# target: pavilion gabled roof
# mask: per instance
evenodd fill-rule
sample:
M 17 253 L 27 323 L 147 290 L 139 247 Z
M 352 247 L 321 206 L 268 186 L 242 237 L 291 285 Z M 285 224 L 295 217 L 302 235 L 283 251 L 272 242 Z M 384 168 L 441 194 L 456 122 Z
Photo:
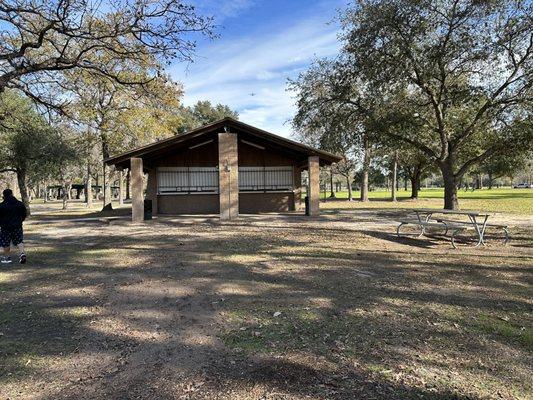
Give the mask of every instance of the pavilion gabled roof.
M 318 156 L 322 165 L 329 165 L 339 161 L 343 158 L 334 154 L 311 147 L 266 131 L 242 122 L 230 117 L 227 117 L 213 123 L 198 128 L 145 146 L 139 147 L 124 153 L 106 159 L 105 163 L 109 165 L 115 165 L 118 167 L 123 167 L 129 164 L 129 159 L 133 157 L 148 158 L 164 150 L 169 147 L 173 147 L 197 139 L 201 136 L 216 132 L 227 132 L 238 131 L 243 132 L 274 144 L 278 147 L 285 148 L 291 152 L 301 153 L 302 156 Z

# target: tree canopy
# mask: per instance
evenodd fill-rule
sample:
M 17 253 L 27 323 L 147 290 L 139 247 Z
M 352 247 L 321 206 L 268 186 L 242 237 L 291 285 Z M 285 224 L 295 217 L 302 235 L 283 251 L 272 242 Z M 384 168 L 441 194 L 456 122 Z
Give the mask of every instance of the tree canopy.
M 108 78 L 120 84 L 142 84 L 160 75 L 160 64 L 174 60 L 190 61 L 195 48 L 194 33 L 212 36 L 213 22 L 211 18 L 198 15 L 194 7 L 179 0 L 119 0 L 101 1 L 79 0 L 3 0 L 0 5 L 0 93 L 6 88 L 17 88 L 35 101 L 52 107 L 61 108 L 66 97 L 56 95 L 62 90 L 60 74 L 77 68 L 93 75 Z M 156 62 L 143 79 L 122 74 L 121 64 L 140 64 L 153 58 Z
M 177 130 L 178 133 L 182 133 L 216 121 L 228 117 L 238 119 L 238 112 L 232 110 L 229 106 L 218 103 L 219 104 L 214 105 L 208 100 L 200 101 L 191 106 L 183 106 L 180 111 L 181 120 Z
M 364 121 L 367 130 L 381 141 L 395 140 L 410 145 L 425 155 L 442 172 L 445 189 L 445 208 L 458 208 L 457 185 L 468 170 L 502 149 L 512 145 L 529 147 L 533 140 L 530 130 L 508 129 L 513 124 L 530 123 L 533 69 L 533 6 L 531 2 L 510 0 L 494 2 L 447 0 L 437 2 L 429 0 L 370 0 L 357 2 L 342 15 L 342 51 L 336 60 L 316 63 L 319 72 L 302 74 L 296 84 L 299 98 L 299 111 L 308 119 L 312 118 L 311 108 L 334 110 L 334 115 L 349 116 L 354 127 Z M 309 83 L 317 80 L 323 83 L 317 86 Z
M 64 164 L 64 161 L 73 159 L 76 155 L 73 145 L 65 139 L 59 130 L 51 126 L 37 111 L 32 103 L 28 99 L 13 91 L 9 90 L 2 93 L 0 104 L 0 114 L 3 118 L 0 127 L 0 169 L 4 172 L 11 171 L 16 173 L 18 184 L 23 202 L 29 207 L 28 183 L 35 183 L 57 175 L 59 171 L 59 167 Z

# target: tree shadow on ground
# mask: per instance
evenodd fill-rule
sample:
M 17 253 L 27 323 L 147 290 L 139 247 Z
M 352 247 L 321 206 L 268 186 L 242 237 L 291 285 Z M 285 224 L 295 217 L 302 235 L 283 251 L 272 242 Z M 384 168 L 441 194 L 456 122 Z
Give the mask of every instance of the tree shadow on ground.
M 4 296 L 0 305 L 1 357 L 6 361 L 0 369 L 0 383 L 30 382 L 38 375 L 57 384 L 43 388 L 37 398 L 247 398 L 305 397 L 350 399 L 357 398 L 477 398 L 476 393 L 464 393 L 464 387 L 454 381 L 423 383 L 408 368 L 434 370 L 453 369 L 454 356 L 477 358 L 492 355 L 494 345 L 480 337 L 468 318 L 479 315 L 493 315 L 510 310 L 518 315 L 528 309 L 527 292 L 506 297 L 505 292 L 515 288 L 517 274 L 531 274 L 531 268 L 516 266 L 494 277 L 494 267 L 475 256 L 464 265 L 448 259 L 414 258 L 400 252 L 364 251 L 364 241 L 385 239 L 371 234 L 359 239 L 362 251 L 354 254 L 343 232 L 327 233 L 331 248 L 321 248 L 321 242 L 305 229 L 282 236 L 277 228 L 248 230 L 242 225 L 200 224 L 193 229 L 158 223 L 139 227 L 117 222 L 115 226 L 99 226 L 97 232 L 80 236 L 65 224 L 63 235 L 35 232 L 28 235 L 31 241 L 43 247 L 32 253 L 32 262 L 26 266 L 12 266 L 8 280 L 0 283 Z M 448 283 L 466 278 L 473 287 L 481 285 L 501 295 L 498 299 L 476 294 L 472 289 L 448 288 Z M 510 378 L 512 368 L 527 368 L 527 356 L 490 373 L 503 382 Z M 520 353 L 521 345 L 504 336 L 492 335 L 491 339 Z M 470 376 L 482 376 L 484 367 L 472 364 L 459 370 Z M 66 358 L 61 372 L 37 361 Z
M 33 215 L 30 217 L 32 221 L 39 223 L 50 222 L 57 222 L 62 220 L 77 219 L 103 218 L 124 217 L 131 216 L 131 208 L 117 208 L 116 209 L 100 211 L 80 212 L 84 210 L 69 210 L 69 209 L 53 214 L 41 214 Z

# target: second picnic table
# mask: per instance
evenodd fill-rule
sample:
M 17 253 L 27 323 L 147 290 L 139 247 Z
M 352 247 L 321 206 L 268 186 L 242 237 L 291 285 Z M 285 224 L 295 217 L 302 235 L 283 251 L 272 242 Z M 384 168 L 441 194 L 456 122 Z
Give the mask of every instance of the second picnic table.
M 400 229 L 403 225 L 410 224 L 418 225 L 421 230 L 420 236 L 424 235 L 426 227 L 441 227 L 445 229 L 445 235 L 451 228 L 452 232 L 451 238 L 452 246 L 456 249 L 454 238 L 458 232 L 469 228 L 473 228 L 477 236 L 477 240 L 476 247 L 485 243 L 484 236 L 487 226 L 495 227 L 503 229 L 505 236 L 505 244 L 509 238 L 507 225 L 493 224 L 488 224 L 488 219 L 492 214 L 485 212 L 465 210 L 457 210 L 435 209 L 421 208 L 412 210 L 415 214 L 417 219 L 414 221 L 401 221 L 397 229 L 397 235 L 400 236 Z M 447 216 L 467 216 L 469 221 L 459 221 L 446 219 Z M 441 214 L 442 218 L 434 218 L 435 223 L 431 221 L 433 214 Z

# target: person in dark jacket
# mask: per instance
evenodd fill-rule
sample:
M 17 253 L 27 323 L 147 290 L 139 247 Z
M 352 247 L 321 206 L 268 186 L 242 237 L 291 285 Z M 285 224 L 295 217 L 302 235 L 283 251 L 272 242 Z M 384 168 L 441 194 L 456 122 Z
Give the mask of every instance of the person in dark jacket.
M 8 264 L 12 262 L 10 255 L 11 249 L 11 243 L 15 246 L 17 246 L 20 252 L 20 256 L 19 260 L 21 264 L 26 264 L 26 256 L 24 252 L 23 235 L 23 229 L 22 225 L 27 215 L 27 210 L 24 204 L 15 198 L 11 189 L 5 189 L 2 194 L 3 196 L 3 200 L 0 204 L 0 244 L 3 248 L 4 254 L 0 260 L 2 264 Z

